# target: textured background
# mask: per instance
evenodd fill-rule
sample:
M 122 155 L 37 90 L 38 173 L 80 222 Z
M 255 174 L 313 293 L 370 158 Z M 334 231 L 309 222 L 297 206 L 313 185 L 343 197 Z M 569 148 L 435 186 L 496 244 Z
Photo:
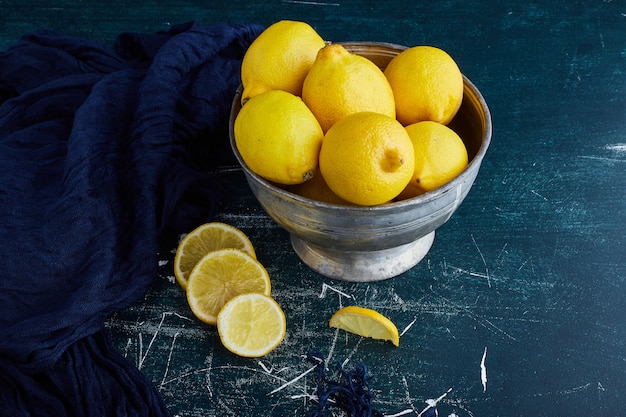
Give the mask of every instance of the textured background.
M 270 24 L 281 19 L 307 20 L 326 39 L 334 41 L 365 40 L 391 42 L 405 45 L 428 44 L 442 47 L 455 58 L 464 74 L 481 90 L 491 109 L 494 128 L 492 143 L 472 191 L 452 219 L 438 231 L 431 251 L 417 267 L 394 279 L 378 283 L 356 284 L 329 280 L 309 270 L 291 250 L 288 235 L 267 216 L 253 198 L 240 171 L 225 169 L 218 174 L 229 191 L 218 219 L 247 231 L 272 279 L 274 296 L 284 308 L 288 322 L 287 337 L 280 347 L 261 360 L 237 358 L 221 347 L 216 331 L 194 319 L 172 274 L 174 242 L 161 255 L 161 272 L 151 292 L 138 305 L 114 315 L 107 323 L 119 347 L 157 385 L 174 416 L 301 416 L 312 409 L 313 373 L 273 393 L 311 367 L 303 357 L 311 348 L 328 357 L 331 364 L 346 362 L 348 368 L 365 362 L 369 369 L 376 407 L 386 414 L 420 415 L 438 397 L 439 416 L 626 416 L 626 199 L 626 1 L 515 2 L 461 1 L 410 2 L 390 1 L 231 1 L 214 4 L 204 1 L 0 1 L 0 50 L 6 49 L 23 34 L 42 27 L 110 43 L 123 31 L 155 32 L 192 19 L 205 24 L 224 22 Z M 333 331 L 326 322 L 336 309 L 349 303 L 374 308 L 389 316 L 403 332 L 400 347 Z M 480 377 L 482 356 L 488 377 L 485 391 Z

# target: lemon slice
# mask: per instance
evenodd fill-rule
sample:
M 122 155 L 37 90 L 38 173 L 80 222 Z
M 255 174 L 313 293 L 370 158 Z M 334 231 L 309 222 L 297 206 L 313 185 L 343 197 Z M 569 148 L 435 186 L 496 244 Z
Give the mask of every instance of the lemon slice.
M 184 237 L 179 244 L 176 253 L 174 263 L 174 272 L 177 281 L 182 288 L 186 289 L 188 277 L 192 269 L 203 256 L 212 251 L 220 249 L 231 248 L 239 249 L 247 253 L 252 257 L 256 259 L 256 254 L 252 244 L 248 237 L 240 230 L 230 225 L 219 222 L 210 222 L 202 225 L 198 227 Z
M 218 332 L 223 345 L 230 351 L 240 356 L 247 357 L 259 357 L 268 353 L 278 346 L 284 338 L 286 331 L 286 321 L 284 313 L 276 301 L 269 296 L 256 293 L 249 293 L 237 296 L 228 301 L 219 313 L 217 319 Z
M 394 323 L 384 316 L 376 311 L 366 308 L 355 306 L 349 306 L 340 309 L 332 316 L 329 322 L 330 327 L 338 328 L 361 336 L 375 339 L 391 341 L 395 346 L 399 346 L 399 336 L 398 331 Z
M 218 313 L 225 304 L 236 295 L 247 293 L 259 293 L 270 296 L 271 287 L 269 274 L 262 264 L 241 250 L 229 248 L 210 252 L 201 259 L 192 270 L 187 281 L 187 300 L 190 307 L 195 316 L 205 323 L 215 325 Z

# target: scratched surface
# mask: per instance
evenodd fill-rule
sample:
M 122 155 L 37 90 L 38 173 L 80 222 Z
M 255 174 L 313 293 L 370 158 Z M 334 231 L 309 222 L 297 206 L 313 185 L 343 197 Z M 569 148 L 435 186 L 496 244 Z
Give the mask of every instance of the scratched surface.
M 493 113 L 493 141 L 473 190 L 449 222 L 438 230 L 433 248 L 420 264 L 397 278 L 380 283 L 354 284 L 325 279 L 309 270 L 291 250 L 288 237 L 256 204 L 240 172 L 225 170 L 218 175 L 228 191 L 219 219 L 246 231 L 273 280 L 273 295 L 285 311 L 288 323 L 284 344 L 262 359 L 238 359 L 221 347 L 216 331 L 194 319 L 172 274 L 173 244 L 160 255 L 160 273 L 144 301 L 111 317 L 107 324 L 119 349 L 145 373 L 159 389 L 174 416 L 301 416 L 313 409 L 314 375 L 303 355 L 314 349 L 328 358 L 331 366 L 343 362 L 349 368 L 365 362 L 371 375 L 375 406 L 387 416 L 421 415 L 436 402 L 440 416 L 626 416 L 626 30 L 626 1 L 452 1 L 422 2 L 336 0 L 251 2 L 240 0 L 211 4 L 198 0 L 121 1 L 60 1 L 4 0 L 0 2 L 0 49 L 5 49 L 22 34 L 35 28 L 52 27 L 75 35 L 112 41 L 117 33 L 130 30 L 157 31 L 194 18 L 208 24 L 219 21 L 268 23 L 285 18 L 307 20 L 328 40 L 379 40 L 407 45 L 432 44 L 446 49 L 483 93 Z M 375 308 L 394 320 L 402 334 L 399 347 L 328 329 L 326 320 L 341 306 L 351 304 Z

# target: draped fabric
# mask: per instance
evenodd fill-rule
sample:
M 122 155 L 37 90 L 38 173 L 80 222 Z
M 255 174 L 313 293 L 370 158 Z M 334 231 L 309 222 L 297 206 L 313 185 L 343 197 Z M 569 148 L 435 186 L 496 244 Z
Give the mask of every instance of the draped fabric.
M 142 299 L 156 275 L 159 239 L 185 231 L 214 216 L 219 208 L 219 184 L 208 172 L 211 167 L 229 158 L 227 129 L 230 104 L 240 80 L 239 71 L 245 49 L 263 28 L 255 25 L 216 24 L 211 26 L 189 23 L 155 34 L 121 33 L 112 47 L 96 42 L 44 31 L 26 35 L 0 57 L 0 416 L 162 416 L 169 415 L 155 387 L 113 347 L 103 323 L 109 315 Z

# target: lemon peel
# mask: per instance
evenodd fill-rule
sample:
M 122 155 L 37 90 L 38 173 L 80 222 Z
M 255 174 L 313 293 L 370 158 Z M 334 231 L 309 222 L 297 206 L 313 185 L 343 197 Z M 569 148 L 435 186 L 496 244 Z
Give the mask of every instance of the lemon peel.
M 370 60 L 362 56 L 349 52 L 340 44 L 330 44 L 319 50 L 317 57 L 304 81 L 302 92 L 302 98 L 318 120 L 324 132 L 328 131 L 332 125 L 346 116 L 354 113 L 366 111 L 384 114 L 392 118 L 396 117 L 394 97 L 390 84 L 381 70 Z
M 418 45 L 402 51 L 391 60 L 384 71 L 394 95 L 397 118 L 404 126 L 421 121 L 430 120 L 444 124 L 448 124 L 459 110 L 463 96 L 463 77 L 457 64 L 449 54 L 440 48 L 423 45 Z
M 248 293 L 259 293 L 269 296 L 271 292 L 271 284 L 268 272 L 256 259 L 237 249 L 223 249 L 207 253 L 195 266 L 189 276 L 186 293 L 189 306 L 196 317 L 207 324 L 216 325 L 217 317 L 222 308 L 229 300 L 238 295 Z
M 242 83 L 244 88 L 241 99 L 242 103 L 255 96 L 269 90 L 283 90 L 296 95 L 301 95 L 303 82 L 317 56 L 317 52 L 326 44 L 323 38 L 307 23 L 299 21 L 281 20 L 267 27 L 249 46 L 242 61 L 241 70 Z
M 219 313 L 217 319 L 217 327 L 221 342 L 231 352 L 244 357 L 259 357 L 267 354 L 278 346 L 283 340 L 286 333 L 286 321 L 284 313 L 278 303 L 271 296 L 255 293 L 250 293 L 236 296 L 226 303 Z
M 361 336 L 375 339 L 389 341 L 395 346 L 399 346 L 399 334 L 397 328 L 393 322 L 380 313 L 372 309 L 356 306 L 348 306 L 340 309 L 332 316 L 329 322 L 330 327 L 341 329 Z
M 237 148 L 243 160 L 252 171 L 266 179 L 277 183 L 286 185 L 302 183 L 313 176 L 318 166 L 318 158 L 324 135 L 316 118 L 300 97 L 281 90 L 273 90 L 265 92 L 250 99 L 243 105 L 234 122 L 234 137 Z
M 347 116 L 331 127 L 324 137 L 319 157 L 319 169 L 329 188 L 339 197 L 354 204 L 370 206 L 385 203 L 393 199 L 406 187 L 414 172 L 414 152 L 410 137 L 402 125 L 394 119 L 382 114 L 370 112 L 361 112 Z
M 182 238 L 177 247 L 174 262 L 174 271 L 175 277 L 179 285 L 186 290 L 188 276 L 192 269 L 203 256 L 212 251 L 220 249 L 231 248 L 240 249 L 256 259 L 256 254 L 253 245 L 247 235 L 239 229 L 231 225 L 220 222 L 208 222 L 197 227 Z

